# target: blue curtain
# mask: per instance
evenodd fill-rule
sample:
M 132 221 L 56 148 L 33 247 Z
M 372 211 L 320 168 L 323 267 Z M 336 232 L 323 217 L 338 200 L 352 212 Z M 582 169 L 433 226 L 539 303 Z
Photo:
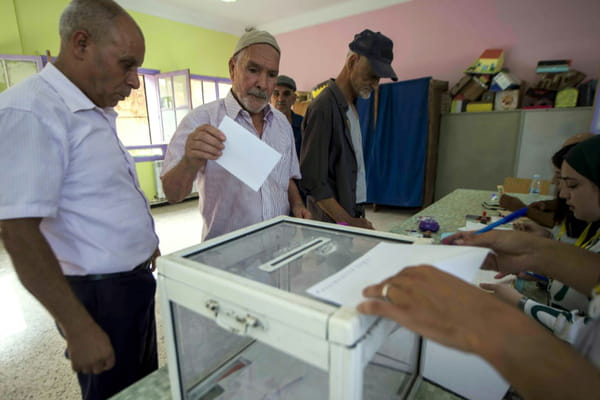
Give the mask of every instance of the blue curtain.
M 379 90 L 379 102 L 376 128 L 373 128 L 373 99 L 364 100 L 360 98 L 357 104 L 361 124 L 367 183 L 367 202 L 385 205 L 408 207 L 421 207 L 423 202 L 423 190 L 427 140 L 429 88 L 431 77 L 380 85 Z

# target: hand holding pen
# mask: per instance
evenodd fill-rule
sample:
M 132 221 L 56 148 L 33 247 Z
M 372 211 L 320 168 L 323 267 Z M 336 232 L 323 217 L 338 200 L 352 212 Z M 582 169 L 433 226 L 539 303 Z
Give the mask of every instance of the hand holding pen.
M 527 207 L 522 208 L 475 232 L 470 233 L 466 232 L 461 232 L 448 237 L 442 241 L 442 243 L 449 244 L 468 245 L 466 246 L 473 245 L 493 248 L 495 247 L 488 244 L 483 244 L 487 242 L 485 239 L 482 244 L 474 243 L 470 243 L 469 237 L 479 236 L 479 234 L 490 231 L 496 227 L 506 224 L 526 215 L 527 213 Z M 525 274 L 544 281 L 548 281 L 547 277 L 531 272 L 525 272 Z M 508 271 L 504 272 L 513 273 L 522 272 L 524 271 L 517 271 L 513 272 Z M 515 237 L 517 236 L 510 235 L 507 237 Z M 524 235 L 531 235 L 529 232 Z M 504 271 L 498 271 L 502 274 Z M 475 242 L 479 242 L 479 240 L 475 240 Z
M 514 220 L 526 215 L 528 210 L 527 206 L 520 209 L 502 218 L 495 222 L 490 224 L 483 228 L 475 232 L 474 234 L 478 234 L 486 232 L 491 230 L 497 227 L 511 222 Z

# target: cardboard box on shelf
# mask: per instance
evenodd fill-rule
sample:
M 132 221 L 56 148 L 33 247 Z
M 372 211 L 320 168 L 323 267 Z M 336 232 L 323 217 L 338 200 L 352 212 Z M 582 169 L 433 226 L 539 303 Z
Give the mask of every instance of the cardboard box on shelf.
M 579 92 L 577 103 L 577 106 L 592 106 L 594 99 L 595 89 L 597 85 L 597 80 L 593 79 L 580 84 L 577 88 Z
M 450 88 L 449 92 L 451 97 L 453 97 L 460 93 L 464 87 L 468 84 L 472 77 L 468 75 L 464 75 L 457 83 Z
M 509 90 L 503 91 L 496 93 L 494 110 L 498 111 L 513 110 L 518 108 L 520 92 L 519 88 L 514 90 Z
M 507 72 L 501 72 L 496 74 L 492 80 L 492 83 L 490 87 L 491 91 L 497 92 L 505 90 L 514 89 L 518 88 L 520 85 L 519 79 L 515 76 Z
M 486 49 L 479 57 L 464 73 L 477 74 L 495 74 L 501 71 L 502 69 L 504 58 L 504 53 L 502 49 Z
M 577 104 L 578 90 L 574 88 L 567 88 L 557 92 L 555 100 L 555 108 L 564 108 L 575 107 Z
M 543 60 L 538 62 L 536 69 L 536 73 L 555 73 L 566 72 L 570 70 L 571 60 L 569 59 L 565 59 L 561 60 Z
M 481 102 L 471 102 L 466 105 L 466 112 L 482 112 L 493 111 L 493 103 Z
M 537 74 L 540 78 L 538 82 L 534 85 L 536 89 L 559 90 L 570 87 L 575 87 L 579 84 L 585 79 L 586 75 L 581 72 L 575 70 L 571 70 L 566 72 L 551 74 Z
M 465 101 L 463 96 L 462 95 L 458 95 L 454 97 L 455 98 L 451 101 L 451 105 L 450 112 L 454 113 L 458 113 L 463 112 L 465 104 Z
M 523 109 L 536 108 L 552 108 L 554 105 L 554 100 L 556 95 L 556 91 L 543 89 L 531 88 L 526 91 L 523 101 Z
M 470 101 L 474 101 L 478 100 L 483 93 L 487 90 L 487 85 L 480 80 L 476 77 L 472 77 L 462 90 L 461 93 L 465 99 Z

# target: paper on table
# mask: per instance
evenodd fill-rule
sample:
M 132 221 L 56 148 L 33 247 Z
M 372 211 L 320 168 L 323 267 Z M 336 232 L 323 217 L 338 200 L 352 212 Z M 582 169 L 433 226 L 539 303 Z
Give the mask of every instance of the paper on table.
M 397 273 L 405 267 L 418 264 L 431 264 L 468 282 L 472 282 L 489 251 L 488 249 L 463 246 L 415 245 L 388 243 L 380 243 L 354 262 L 337 273 L 307 289 L 309 294 L 333 303 L 354 308 L 363 301 L 362 291 L 366 286 L 377 283 Z
M 459 231 L 477 231 L 486 227 L 487 226 L 486 224 L 471 222 L 472 221 L 467 221 L 465 226 L 457 229 Z M 512 224 L 504 224 L 506 225 L 502 225 L 495 228 L 493 229 L 500 230 L 512 230 L 513 228 Z M 493 219 L 491 222 L 495 222 Z
M 218 127 L 226 136 L 225 147 L 221 156 L 216 162 L 255 191 L 258 191 L 281 157 L 279 153 L 263 142 L 250 132 L 230 118 L 226 116 Z

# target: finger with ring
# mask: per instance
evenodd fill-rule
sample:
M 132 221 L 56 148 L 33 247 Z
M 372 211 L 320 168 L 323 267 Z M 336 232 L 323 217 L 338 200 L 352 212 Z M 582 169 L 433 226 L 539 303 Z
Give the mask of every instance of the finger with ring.
M 389 283 L 385 283 L 382 289 L 382 294 L 381 296 L 386 302 L 391 303 L 392 303 L 392 301 L 390 297 L 388 296 L 389 290 L 392 285 Z

